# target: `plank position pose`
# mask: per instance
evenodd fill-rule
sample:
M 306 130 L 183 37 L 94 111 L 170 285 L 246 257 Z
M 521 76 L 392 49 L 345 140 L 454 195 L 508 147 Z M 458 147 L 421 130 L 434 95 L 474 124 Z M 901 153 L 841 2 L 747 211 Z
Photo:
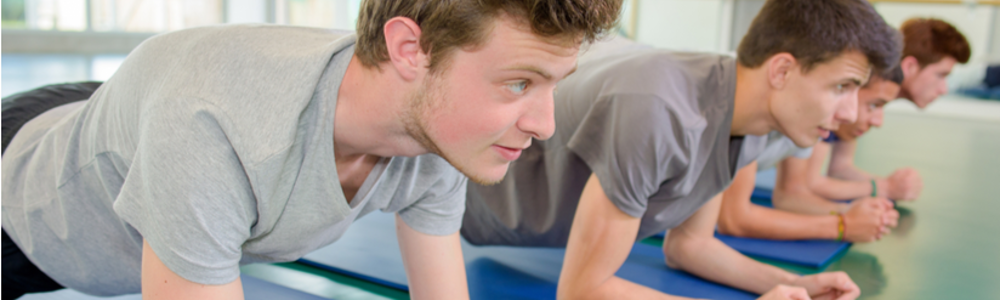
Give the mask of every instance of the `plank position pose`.
M 761 294 L 781 285 L 795 285 L 817 298 L 854 298 L 861 292 L 844 272 L 799 276 L 745 257 L 713 237 L 722 193 L 738 170 L 751 163 L 764 146 L 764 135 L 775 129 L 806 148 L 841 124 L 855 121 L 858 90 L 873 71 L 880 72 L 899 61 L 899 34 L 880 17 L 866 0 L 801 1 L 775 0 L 766 2 L 738 49 L 738 58 L 706 53 L 679 53 L 622 43 L 597 44 L 582 57 L 577 72 L 559 84 L 555 108 L 556 131 L 551 139 L 525 145 L 520 159 L 512 163 L 509 176 L 493 187 L 471 182 L 461 233 L 471 244 L 567 247 L 558 287 L 559 298 L 671 298 L 665 294 L 614 276 L 636 241 L 669 229 L 663 248 L 668 265 L 720 283 Z
M 800 148 L 776 132 L 770 134 L 767 148 L 758 160 L 759 171 L 778 164 L 778 173 L 773 199 L 775 210 L 750 204 L 749 196 L 754 186 L 755 172 L 748 170 L 739 172 L 725 195 L 719 221 L 719 231 L 730 235 L 776 239 L 842 239 L 853 242 L 869 242 L 879 239 L 895 225 L 898 214 L 887 199 L 908 200 L 918 199 L 923 183 L 916 169 L 902 168 L 885 177 L 876 176 L 862 170 L 853 163 L 858 138 L 873 127 L 881 127 L 883 120 L 883 105 L 898 98 L 904 98 L 923 108 L 947 91 L 946 77 L 957 62 L 966 63 L 971 55 L 969 44 L 961 33 L 951 25 L 941 20 L 916 18 L 905 21 L 901 27 L 904 41 L 902 59 L 899 66 L 886 73 L 874 77 L 859 93 L 858 118 L 856 122 L 844 125 L 812 148 Z M 823 174 L 821 170 L 829 157 L 828 174 Z M 858 199 L 851 202 L 830 200 Z
M 613 27 L 621 5 L 620 0 L 494 0 L 387 0 L 363 2 L 356 33 L 285 26 L 255 25 L 213 26 L 154 36 L 133 51 L 114 75 L 87 100 L 48 108 L 53 101 L 32 101 L 37 94 L 15 96 L 4 105 L 4 148 L 2 176 L 3 252 L 3 298 L 16 298 L 25 293 L 70 288 L 98 296 L 143 292 L 143 299 L 241 299 L 240 264 L 289 261 L 337 240 L 354 220 L 374 210 L 397 213 L 398 236 L 414 299 L 468 298 L 468 294 L 458 232 L 463 214 L 468 178 L 485 183 L 502 179 L 515 150 L 531 138 L 545 140 L 553 133 L 553 93 L 557 82 L 575 69 L 579 46 Z

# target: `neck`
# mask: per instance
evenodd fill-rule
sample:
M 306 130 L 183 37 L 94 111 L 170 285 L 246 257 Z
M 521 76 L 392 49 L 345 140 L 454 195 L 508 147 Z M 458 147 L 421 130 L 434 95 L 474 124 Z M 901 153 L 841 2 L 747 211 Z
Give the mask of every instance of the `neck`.
M 770 92 L 765 68 L 750 69 L 737 63 L 737 79 L 732 122 L 730 136 L 763 135 L 778 128 L 772 114 L 769 105 Z
M 392 71 L 390 65 L 384 64 L 381 71 L 377 69 L 364 67 L 356 56 L 351 59 L 338 93 L 334 124 L 334 144 L 336 158 L 346 160 L 371 155 L 382 157 L 403 156 L 415 156 L 428 152 L 408 134 L 401 117 L 408 112 L 409 94 L 414 84 L 405 80 Z
M 912 101 L 911 95 L 907 92 L 908 90 L 906 87 L 908 82 L 904 80 L 903 84 L 900 85 L 901 87 L 897 96 L 897 99 L 902 98 L 902 99 L 906 99 Z

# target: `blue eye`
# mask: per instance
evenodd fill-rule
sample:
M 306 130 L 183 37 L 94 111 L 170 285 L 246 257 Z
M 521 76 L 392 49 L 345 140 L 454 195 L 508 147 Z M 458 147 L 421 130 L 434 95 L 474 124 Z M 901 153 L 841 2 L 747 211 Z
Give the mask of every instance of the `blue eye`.
M 506 87 L 512 91 L 514 93 L 519 95 L 523 93 L 527 86 L 527 81 L 519 81 L 506 84 Z
M 838 93 L 843 92 L 845 88 L 845 85 L 843 84 L 837 84 L 835 88 Z

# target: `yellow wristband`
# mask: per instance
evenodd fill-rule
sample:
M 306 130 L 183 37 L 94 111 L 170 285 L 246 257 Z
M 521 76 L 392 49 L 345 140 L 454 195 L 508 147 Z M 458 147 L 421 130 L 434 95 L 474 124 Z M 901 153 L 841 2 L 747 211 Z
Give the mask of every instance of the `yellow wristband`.
M 845 222 L 843 214 L 840 213 L 836 211 L 830 211 L 830 215 L 836 215 L 838 218 L 838 235 L 836 239 L 838 242 L 842 241 L 844 236 L 845 230 L 846 229 Z
M 838 236 L 835 240 L 839 242 L 843 240 L 846 228 L 844 218 L 842 214 L 838 214 Z

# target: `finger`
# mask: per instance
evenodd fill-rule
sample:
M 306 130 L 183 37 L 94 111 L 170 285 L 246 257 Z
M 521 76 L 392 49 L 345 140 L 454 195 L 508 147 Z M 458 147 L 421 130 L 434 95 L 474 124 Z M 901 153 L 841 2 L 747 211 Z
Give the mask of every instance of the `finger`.
M 812 299 L 813 300 L 833 300 L 840 296 L 842 294 L 835 290 L 833 291 L 829 291 L 824 293 L 811 295 Z
M 835 288 L 839 294 L 835 299 L 853 299 L 857 298 L 860 294 L 860 289 L 850 278 L 845 272 L 840 271 L 836 273 Z
M 890 213 L 889 227 L 895 228 L 898 224 L 898 220 L 900 216 L 898 211 L 894 210 L 893 209 Z
M 790 299 L 799 300 L 812 300 L 808 294 L 808 293 L 805 288 L 799 287 L 791 287 L 791 288 L 790 292 L 786 295 L 788 295 Z
M 853 300 L 859 297 L 861 292 L 860 289 L 855 288 L 855 289 L 850 291 L 846 291 L 836 298 L 836 300 Z
M 890 210 L 894 210 L 894 203 L 890 200 L 886 198 L 883 198 L 881 202 L 884 208 Z

